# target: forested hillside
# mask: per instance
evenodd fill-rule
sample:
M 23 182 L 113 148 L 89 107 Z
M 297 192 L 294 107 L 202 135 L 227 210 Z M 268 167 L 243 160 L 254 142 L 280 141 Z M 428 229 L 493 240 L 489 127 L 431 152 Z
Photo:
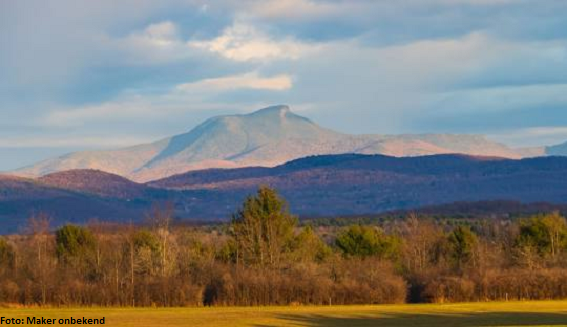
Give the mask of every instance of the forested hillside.
M 204 227 L 185 227 L 172 224 L 173 207 L 155 207 L 144 225 L 119 225 L 93 221 L 88 226 L 66 225 L 51 231 L 49 217 L 41 214 L 30 219 L 26 230 L 20 234 L 0 238 L 0 303 L 39 305 L 163 306 L 334 304 L 362 304 L 420 302 L 450 302 L 499 300 L 558 299 L 567 297 L 567 220 L 558 213 L 538 215 L 514 221 L 506 219 L 474 220 L 433 219 L 409 213 L 405 218 L 366 225 L 358 224 L 339 227 L 300 226 L 296 217 L 290 214 L 286 202 L 271 188 L 262 188 L 253 196 L 248 197 L 228 224 Z
M 403 158 L 374 155 L 344 154 L 309 157 L 295 160 L 273 168 L 256 167 L 194 171 L 143 184 L 137 183 L 117 175 L 95 170 L 75 170 L 51 174 L 38 179 L 29 179 L 0 176 L 0 233 L 12 233 L 25 225 L 25 220 L 34 213 L 45 212 L 51 216 L 56 227 L 68 222 L 84 223 L 93 218 L 117 222 L 141 221 L 154 202 L 173 202 L 175 219 L 187 221 L 226 221 L 244 199 L 262 185 L 276 188 L 291 203 L 291 212 L 302 217 L 325 217 L 373 215 L 402 210 L 411 210 L 454 203 L 478 203 L 478 208 L 466 207 L 461 214 L 483 210 L 482 203 L 497 202 L 530 205 L 545 202 L 560 208 L 567 202 L 567 157 L 548 157 L 516 160 L 458 155 L 443 155 Z M 487 213 L 530 212 L 529 208 L 502 207 L 494 206 Z

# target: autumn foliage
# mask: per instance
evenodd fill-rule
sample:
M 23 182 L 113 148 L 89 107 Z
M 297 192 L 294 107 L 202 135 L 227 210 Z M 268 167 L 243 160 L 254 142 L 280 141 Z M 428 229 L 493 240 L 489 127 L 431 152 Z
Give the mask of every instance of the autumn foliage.
M 85 226 L 65 225 L 51 230 L 49 216 L 39 215 L 31 218 L 27 229 L 19 235 L 0 237 L 0 302 L 27 305 L 165 306 L 299 305 L 370 304 L 416 302 L 444 302 L 567 298 L 567 222 L 559 213 L 544 214 L 517 220 L 447 219 L 435 220 L 415 215 L 370 225 L 320 226 L 301 224 L 275 190 L 263 186 L 256 194 L 247 198 L 228 224 L 191 227 L 174 224 L 171 206 L 155 206 L 144 225 L 113 225 L 94 221 Z

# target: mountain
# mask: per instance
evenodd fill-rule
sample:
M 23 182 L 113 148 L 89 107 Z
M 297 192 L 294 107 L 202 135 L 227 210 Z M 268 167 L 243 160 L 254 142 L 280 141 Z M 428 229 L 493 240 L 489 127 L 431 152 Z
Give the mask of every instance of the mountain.
M 401 158 L 378 155 L 366 155 L 352 154 L 319 156 L 298 159 L 274 168 L 247 168 L 223 170 L 219 169 L 185 173 L 149 183 L 152 187 L 183 191 L 208 191 L 207 197 L 200 197 L 184 202 L 178 208 L 191 208 L 195 213 L 205 208 L 210 217 L 226 217 L 237 208 L 243 199 L 260 185 L 270 185 L 279 190 L 289 201 L 294 212 L 301 215 L 318 216 L 354 215 L 412 208 L 464 201 L 510 200 L 508 201 L 567 203 L 567 157 L 546 157 L 517 160 L 459 155 L 441 155 Z
M 38 182 L 48 186 L 64 189 L 68 189 L 96 195 L 108 197 L 112 197 L 126 199 L 142 198 L 147 191 L 147 187 L 142 184 L 136 183 L 118 175 L 95 170 L 71 170 L 68 171 L 53 173 L 46 175 L 37 179 Z
M 0 175 L 0 234 L 17 232 L 21 228 L 25 227 L 27 219 L 35 214 L 44 213 L 51 217 L 53 225 L 56 226 L 66 222 L 82 224 L 93 218 L 97 218 L 112 221 L 139 221 L 143 219 L 146 212 L 151 208 L 152 202 L 143 197 L 135 199 L 126 199 L 117 194 L 103 196 L 95 194 L 92 190 L 96 190 L 104 184 L 93 179 L 85 179 L 76 173 L 71 173 L 65 179 L 70 182 L 64 187 L 55 186 L 64 179 L 50 177 L 45 181 Z M 87 181 L 88 185 L 79 183 L 70 179 Z
M 393 156 L 414 156 L 451 153 L 519 158 L 540 152 L 515 150 L 476 135 L 423 134 L 419 135 L 349 135 L 336 132 L 319 126 L 307 118 L 294 114 L 289 107 L 281 105 L 265 108 L 249 114 L 213 117 L 186 133 L 168 138 L 149 144 L 108 151 L 87 151 L 73 153 L 41 162 L 35 165 L 18 170 L 15 174 L 30 177 L 37 177 L 56 172 L 81 169 L 99 170 L 124 176 L 138 182 L 145 182 L 189 171 L 213 168 L 233 168 L 253 166 L 273 167 L 294 159 L 312 155 L 351 153 L 392 155 Z
M 466 206 L 457 203 L 452 210 L 461 214 L 487 211 L 486 201 L 533 203 L 544 202 L 556 204 L 567 204 L 567 157 L 543 157 L 527 159 L 511 159 L 449 154 L 413 157 L 395 157 L 380 155 L 344 154 L 305 157 L 274 167 L 253 167 L 192 171 L 143 184 L 137 183 L 116 175 L 94 170 L 77 170 L 52 174 L 35 179 L 0 175 L 0 232 L 15 231 L 29 216 L 43 211 L 53 217 L 54 226 L 67 222 L 83 223 L 92 218 L 120 222 L 141 221 L 155 203 L 166 201 L 174 204 L 176 218 L 204 221 L 229 219 L 247 196 L 255 192 L 259 185 L 269 185 L 276 188 L 289 202 L 293 213 L 306 217 L 350 216 L 419 208 L 459 202 L 479 202 Z M 516 205 L 508 205 L 511 209 L 501 209 L 522 212 L 534 209 L 551 207 L 546 205 L 515 209 Z
M 557 145 L 553 146 L 550 146 L 545 148 L 545 153 L 546 155 L 555 156 L 567 156 L 567 142 Z

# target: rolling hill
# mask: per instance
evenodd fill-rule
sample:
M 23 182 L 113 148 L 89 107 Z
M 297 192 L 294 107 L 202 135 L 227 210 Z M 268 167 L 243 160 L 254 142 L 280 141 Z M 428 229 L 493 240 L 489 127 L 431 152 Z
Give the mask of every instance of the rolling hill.
M 193 171 L 142 184 L 134 182 L 116 175 L 94 170 L 77 170 L 52 174 L 35 179 L 0 176 L 0 231 L 13 231 L 24 224 L 27 217 L 39 212 L 45 212 L 52 216 L 55 224 L 70 222 L 85 222 L 92 218 L 123 222 L 143 220 L 154 203 L 168 201 L 174 204 L 176 218 L 204 221 L 229 219 L 248 195 L 254 193 L 259 185 L 268 185 L 276 188 L 289 202 L 293 212 L 303 217 L 352 216 L 449 204 L 479 202 L 481 207 L 487 207 L 486 201 L 505 201 L 493 203 L 545 203 L 567 204 L 567 157 L 541 157 L 522 160 L 461 155 L 438 155 L 415 157 L 395 157 L 379 155 L 345 154 L 314 156 L 298 159 L 273 168 L 255 167 Z M 453 205 L 472 213 L 477 205 Z M 506 205 L 518 212 L 518 205 Z M 554 206 L 539 205 L 533 208 L 549 208 Z M 520 212 L 529 212 L 529 208 L 522 208 Z
M 148 191 L 147 187 L 142 184 L 136 183 L 118 175 L 95 170 L 72 170 L 62 172 L 52 173 L 36 179 L 41 184 L 62 189 L 68 189 L 100 196 L 130 199 L 141 198 Z
M 480 157 L 460 155 L 441 155 L 401 158 L 378 155 L 363 155 L 353 154 L 319 156 L 298 159 L 274 168 L 249 168 L 226 170 L 210 170 L 183 174 L 148 183 L 153 187 L 177 190 L 200 191 L 206 190 L 215 195 L 215 201 L 209 201 L 209 213 L 214 216 L 228 215 L 246 195 L 254 191 L 258 185 L 269 185 L 279 190 L 290 202 L 295 213 L 312 216 L 351 215 L 420 207 L 462 201 L 506 200 L 526 202 L 546 202 L 567 203 L 567 157 L 549 157 L 515 160 L 492 157 Z M 184 205 L 191 208 L 191 202 Z
M 272 106 L 249 114 L 213 117 L 186 133 L 168 138 L 149 144 L 108 151 L 89 151 L 73 153 L 41 162 L 35 165 L 18 170 L 15 174 L 27 177 L 37 177 L 56 172 L 80 169 L 100 170 L 120 175 L 138 182 L 145 182 L 189 171 L 213 168 L 234 168 L 256 166 L 273 167 L 294 159 L 314 155 L 351 153 L 370 154 L 381 154 L 393 156 L 416 156 L 453 153 L 518 158 L 543 153 L 542 149 L 515 150 L 477 135 L 424 134 L 418 135 L 349 135 L 336 132 L 319 126 L 307 118 L 295 114 L 286 106 Z
M 38 179 L 31 179 L 0 175 L 0 234 L 17 232 L 25 228 L 27 219 L 40 213 L 45 214 L 51 218 L 53 227 L 65 223 L 73 223 L 82 224 L 86 223 L 91 219 L 125 222 L 132 221 L 137 222 L 142 221 L 154 202 L 164 198 L 174 198 L 169 191 L 151 189 L 118 176 L 98 171 L 71 171 L 46 176 Z

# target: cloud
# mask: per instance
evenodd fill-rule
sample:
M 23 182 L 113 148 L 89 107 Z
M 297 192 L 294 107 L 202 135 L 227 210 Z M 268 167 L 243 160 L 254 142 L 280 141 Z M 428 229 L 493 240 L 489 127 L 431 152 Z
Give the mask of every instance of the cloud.
M 512 4 L 526 3 L 532 0 L 434 0 L 430 2 L 432 3 L 439 4 L 443 5 L 452 6 L 464 4 L 465 5 L 490 6 L 498 6 Z M 414 0 L 415 3 L 420 0 Z
M 0 13 L 0 135 L 3 139 L 35 136 L 27 124 L 46 128 L 46 139 L 64 139 L 69 136 L 116 136 L 150 134 L 164 136 L 187 130 L 212 115 L 248 111 L 275 103 L 288 103 L 297 111 L 297 104 L 303 104 L 310 117 L 323 125 L 345 132 L 369 133 L 436 132 L 488 132 L 566 125 L 567 45 L 567 2 L 563 0 L 399 0 L 138 0 L 77 2 L 69 0 L 23 0 L 3 3 Z
M 551 106 L 567 106 L 567 84 L 537 84 L 533 85 L 518 85 L 481 88 L 475 88 L 449 92 L 439 94 L 439 112 L 466 113 L 473 113 L 480 114 L 488 112 L 508 112 L 511 114 L 515 111 L 522 110 L 526 108 L 534 108 L 538 107 L 543 108 Z
M 0 148 L 10 149 L 15 148 L 57 148 L 84 147 L 93 148 L 115 148 L 146 143 L 156 141 L 155 137 L 144 135 L 145 136 L 123 135 L 119 137 L 115 135 L 110 136 L 92 135 L 76 135 L 72 137 L 64 136 L 20 137 L 4 138 L 0 140 Z
M 281 74 L 268 77 L 262 77 L 256 71 L 247 73 L 216 78 L 205 79 L 195 82 L 179 84 L 162 93 L 152 94 L 146 94 L 133 90 L 125 93 L 110 101 L 89 105 L 51 111 L 36 122 L 39 126 L 63 127 L 76 126 L 91 124 L 97 121 L 111 121 L 154 120 L 166 116 L 173 117 L 182 113 L 194 110 L 206 110 L 235 107 L 235 105 L 230 106 L 223 103 L 211 103 L 207 98 L 224 92 L 247 89 L 271 91 L 275 92 L 288 90 L 292 88 L 292 78 L 286 74 Z
M 116 119 L 124 119 L 143 115 L 146 116 L 151 116 L 155 114 L 149 102 L 144 99 L 139 99 L 134 98 L 126 100 L 111 101 L 99 104 L 81 106 L 76 108 L 66 109 L 49 112 L 46 116 L 39 119 L 38 124 L 42 126 L 58 126 L 62 127 L 71 126 L 80 126 L 88 123 L 92 123 L 98 121 L 105 121 Z
M 20 1 L 2 1 L 0 7 L 0 45 L 2 49 L 0 53 L 0 70 L 4 81 L 0 81 L 0 86 L 8 82 L 12 90 L 21 89 L 28 91 L 32 88 L 44 98 L 56 96 L 73 81 L 84 77 L 85 68 L 94 65 L 99 66 L 103 63 L 119 59 L 113 44 L 106 42 L 113 31 L 119 31 L 126 26 L 136 26 L 169 6 L 186 7 L 179 1 L 124 0 L 119 2 L 104 0 L 80 3 L 70 0 L 43 1 L 33 0 L 24 0 Z
M 340 9 L 344 7 L 342 3 L 319 2 L 307 0 L 269 0 L 267 1 L 258 1 L 253 4 L 251 9 L 255 16 L 256 15 L 265 18 L 286 18 L 290 19 L 299 18 L 307 18 L 312 19 L 318 17 L 323 17 L 336 15 L 340 13 Z
M 315 0 L 259 0 L 255 1 L 250 1 L 246 10 L 241 10 L 240 17 L 259 17 L 267 19 L 308 20 L 327 18 L 339 18 L 350 17 L 358 15 L 360 19 L 367 20 L 369 14 L 375 15 L 381 10 L 386 13 L 390 13 L 395 10 L 405 9 L 409 10 L 436 6 L 446 7 L 471 6 L 489 7 L 519 4 L 527 0 L 430 0 L 426 1 L 420 0 L 407 0 L 403 2 L 394 2 L 387 0 L 372 0 L 374 1 L 363 0 L 313 1 Z
M 536 127 L 513 129 L 508 129 L 494 133 L 489 134 L 488 137 L 513 146 L 521 147 L 544 146 L 555 145 L 564 143 L 567 139 L 567 126 L 538 126 Z
M 290 37 L 286 37 L 279 40 L 273 40 L 270 36 L 251 25 L 237 22 L 225 29 L 221 35 L 210 40 L 198 41 L 191 41 L 188 43 L 192 48 L 203 49 L 218 54 L 228 59 L 241 62 L 250 61 L 265 61 L 281 59 L 297 59 L 305 53 L 311 50 L 316 46 L 300 42 Z
M 36 124 L 43 127 L 57 127 L 64 128 L 84 126 L 117 122 L 142 124 L 145 121 L 154 122 L 168 118 L 173 119 L 178 115 L 196 110 L 206 110 L 217 109 L 223 105 L 197 101 L 185 96 L 181 97 L 168 94 L 164 95 L 148 95 L 134 94 L 132 95 L 127 95 L 102 103 L 62 109 L 50 112 L 46 115 L 37 119 Z
M 148 65 L 165 64 L 178 61 L 186 60 L 197 57 L 197 53 L 193 48 L 189 47 L 181 37 L 178 26 L 169 20 L 150 24 L 141 30 L 134 31 L 125 37 L 113 37 L 107 36 L 101 41 L 107 49 L 113 49 L 123 56 L 119 59 L 127 65 Z
M 292 80 L 290 76 L 286 74 L 277 75 L 272 77 L 260 77 L 257 71 L 243 74 L 202 80 L 197 82 L 181 84 L 175 87 L 175 90 L 181 92 L 208 92 L 232 90 L 243 89 L 282 91 L 292 88 Z
M 178 35 L 177 28 L 173 22 L 169 21 L 164 22 L 151 24 L 145 28 L 145 30 L 141 33 L 134 33 L 129 37 L 134 41 L 142 43 L 146 43 L 152 46 L 161 47 L 166 47 L 171 45 L 175 43 L 178 39 Z

